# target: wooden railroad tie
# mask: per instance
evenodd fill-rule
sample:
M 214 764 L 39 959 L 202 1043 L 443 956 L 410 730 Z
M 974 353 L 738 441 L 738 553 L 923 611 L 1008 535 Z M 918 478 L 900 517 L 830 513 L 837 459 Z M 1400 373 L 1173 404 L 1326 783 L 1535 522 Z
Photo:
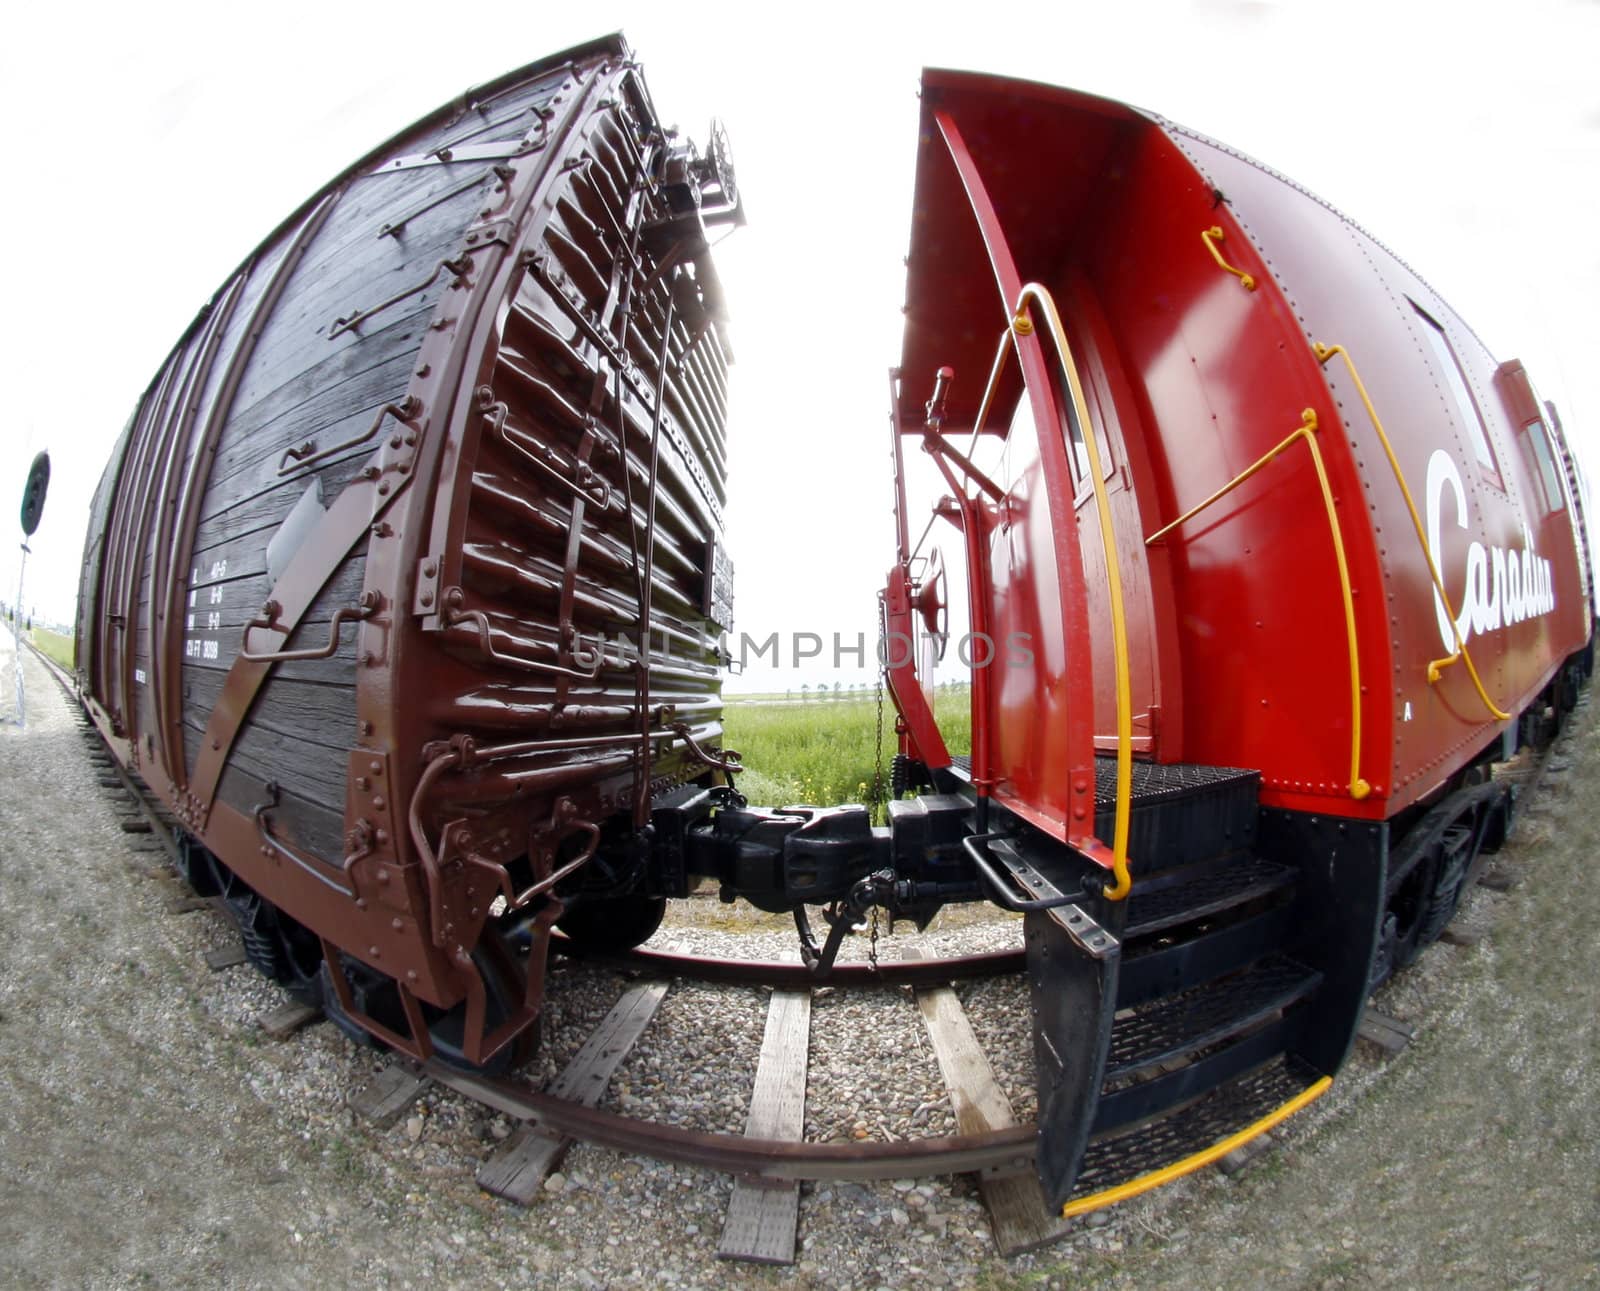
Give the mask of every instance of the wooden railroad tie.
M 772 991 L 765 1030 L 745 1132 L 745 1137 L 797 1141 L 803 1138 L 812 993 L 809 989 Z M 799 1182 L 740 1179 L 735 1181 L 717 1253 L 719 1258 L 770 1264 L 793 1264 L 799 1213 Z
M 546 1091 L 552 1095 L 592 1107 L 598 1104 L 611 1078 L 654 1015 L 667 992 L 669 982 L 661 980 L 636 984 L 620 999 Z M 480 1167 L 475 1180 L 484 1191 L 525 1206 L 532 1202 L 571 1144 L 571 1139 L 525 1124 L 510 1136 Z
M 382 1069 L 347 1101 L 351 1111 L 381 1129 L 386 1129 L 393 1125 L 423 1093 L 430 1082 L 403 1063 L 396 1063 Z
M 998 1082 L 954 991 L 949 987 L 917 988 L 916 995 L 922 1018 L 943 1075 L 961 1134 L 975 1134 L 1007 1128 L 1015 1124 L 1014 1110 Z M 1031 1167 L 1009 1172 L 983 1171 L 979 1176 L 980 1195 L 988 1211 L 997 1248 L 1003 1256 L 1010 1257 L 1057 1241 L 1073 1227 L 1045 1205 L 1040 1183 Z M 901 951 L 904 958 L 923 958 L 915 948 Z
M 214 972 L 245 964 L 248 958 L 243 942 L 233 942 L 205 952 L 205 963 Z
M 1369 1006 L 1365 1010 L 1358 1028 L 1359 1037 L 1377 1046 L 1388 1055 L 1396 1055 L 1404 1051 L 1414 1037 L 1415 1030 L 1414 1026 L 1382 1013 Z
M 323 1016 L 322 1010 L 313 1005 L 290 999 L 278 1007 L 258 1016 L 256 1020 L 259 1027 L 270 1038 L 276 1040 L 286 1039 L 307 1025 Z

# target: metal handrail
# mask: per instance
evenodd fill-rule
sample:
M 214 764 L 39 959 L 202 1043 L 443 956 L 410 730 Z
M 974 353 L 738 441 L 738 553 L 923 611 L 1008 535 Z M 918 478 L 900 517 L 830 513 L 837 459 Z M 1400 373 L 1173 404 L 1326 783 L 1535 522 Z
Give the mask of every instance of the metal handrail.
M 1371 784 L 1359 775 L 1361 731 L 1361 689 L 1359 655 L 1351 580 L 1333 494 L 1322 456 L 1315 437 L 1319 427 L 1315 410 L 1307 407 L 1302 413 L 1302 425 L 1224 486 L 1147 538 L 1146 545 L 1152 545 L 1250 479 L 1297 442 L 1304 442 L 1310 452 L 1321 490 L 1338 568 L 1344 611 L 1349 662 L 1351 710 L 1351 737 L 1349 791 L 1351 798 L 1360 801 L 1371 793 Z
M 1237 277 L 1245 290 L 1253 292 L 1257 285 L 1254 276 L 1227 262 L 1223 257 L 1217 244 L 1225 239 L 1225 233 L 1221 226 L 1213 226 L 1201 232 L 1201 238 L 1217 265 L 1228 273 Z
M 1096 435 L 1081 382 L 1057 307 L 1049 290 L 1033 282 L 1023 285 L 1012 313 L 1011 331 L 1024 338 L 1035 330 L 1027 311 L 1030 302 L 1037 304 L 1043 312 L 1057 352 L 1057 361 L 1070 392 L 1073 415 L 1078 419 L 1087 451 L 1106 568 L 1112 623 L 1117 709 L 1117 786 L 1112 856 L 1114 884 L 1104 889 L 1105 898 L 1116 902 L 1126 898 L 1131 890 L 1127 851 L 1131 817 L 1132 779 L 1132 731 L 1130 666 L 1125 610 L 1112 516 Z M 998 380 L 1001 365 L 997 362 L 990 381 Z
M 1473 663 L 1457 624 L 1455 611 L 1449 599 L 1409 488 L 1386 432 L 1351 357 L 1342 345 L 1326 345 L 1318 341 L 1311 347 L 1320 364 L 1325 365 L 1335 355 L 1342 356 L 1381 443 L 1406 505 L 1422 550 L 1434 588 L 1446 610 L 1456 647 L 1455 654 L 1429 662 L 1426 675 L 1430 684 L 1438 683 L 1443 668 L 1460 661 L 1464 662 L 1478 695 L 1496 721 L 1509 720 L 1511 715 L 1502 709 L 1490 698 Z

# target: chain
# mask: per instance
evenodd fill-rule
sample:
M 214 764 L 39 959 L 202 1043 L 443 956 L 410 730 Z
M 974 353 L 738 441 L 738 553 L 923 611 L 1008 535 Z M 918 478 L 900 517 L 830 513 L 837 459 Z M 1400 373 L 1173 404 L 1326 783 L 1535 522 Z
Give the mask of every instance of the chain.
M 886 803 L 887 797 L 885 786 L 883 761 L 885 668 L 886 661 L 884 608 L 880 599 L 878 650 L 879 665 L 876 688 L 876 730 L 873 790 L 874 804 Z M 879 908 L 875 902 L 870 911 L 869 953 L 868 960 L 872 971 L 876 972 L 878 968 Z M 887 819 L 886 805 L 883 810 Z
M 884 710 L 885 629 L 881 603 L 880 606 L 878 652 L 879 667 L 876 688 L 876 723 L 875 764 L 872 797 L 875 805 L 886 801 L 883 762 Z

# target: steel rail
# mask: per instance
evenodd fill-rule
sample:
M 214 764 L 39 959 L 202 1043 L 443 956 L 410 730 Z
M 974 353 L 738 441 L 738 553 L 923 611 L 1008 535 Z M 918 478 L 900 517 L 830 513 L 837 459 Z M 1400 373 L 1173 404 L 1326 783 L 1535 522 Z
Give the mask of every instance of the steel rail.
M 982 1133 L 888 1141 L 814 1142 L 754 1138 L 722 1132 L 696 1131 L 587 1106 L 506 1080 L 460 1070 L 433 1059 L 420 1065 L 401 1057 L 406 1066 L 469 1099 L 550 1134 L 656 1159 L 713 1169 L 735 1176 L 772 1181 L 832 1180 L 863 1181 L 989 1171 L 1018 1172 L 1032 1168 L 1038 1126 L 1030 1123 Z M 679 977 L 744 984 L 813 985 L 802 965 L 756 960 L 714 960 L 674 952 L 636 951 L 623 955 L 585 955 L 565 938 L 556 937 L 551 945 L 574 957 L 632 967 L 653 968 Z M 1020 968 L 1024 957 L 1018 950 L 927 961 L 839 965 L 836 977 L 855 985 L 922 985 Z M 1204 1165 L 1324 1092 L 1325 1079 L 1262 1121 L 1189 1158 L 1107 1190 L 1069 1202 L 1063 1213 L 1069 1216 L 1137 1194 Z M 162 842 L 177 859 L 173 827 L 153 809 L 141 788 L 113 756 L 116 772 Z M 1537 753 L 1532 771 L 1523 782 L 1527 796 L 1536 791 L 1558 741 L 1554 739 Z M 30 647 L 72 701 L 83 705 L 72 678 L 28 642 Z
M 1032 1123 L 975 1134 L 893 1141 L 830 1143 L 753 1138 L 728 1133 L 693 1131 L 602 1110 L 522 1087 L 508 1081 L 472 1074 L 432 1060 L 418 1068 L 421 1073 L 479 1103 L 550 1132 L 600 1146 L 749 1177 L 785 1181 L 837 1179 L 860 1181 L 961 1173 L 1008 1167 L 1026 1169 L 1033 1160 L 1036 1128 Z
M 855 987 L 939 986 L 951 982 L 1018 972 L 1025 968 L 1025 952 L 1021 949 L 916 961 L 857 962 L 835 963 L 827 981 L 819 983 L 803 964 L 780 961 L 713 957 L 647 949 L 604 953 L 585 950 L 559 932 L 552 936 L 551 948 L 572 959 L 637 971 L 647 969 L 694 981 L 798 989 L 816 986 L 845 984 Z

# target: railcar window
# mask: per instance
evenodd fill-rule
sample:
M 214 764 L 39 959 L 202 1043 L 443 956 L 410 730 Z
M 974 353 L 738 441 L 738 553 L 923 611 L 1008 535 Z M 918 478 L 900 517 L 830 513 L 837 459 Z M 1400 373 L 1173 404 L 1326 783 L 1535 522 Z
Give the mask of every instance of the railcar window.
M 1060 379 L 1053 382 L 1058 403 L 1065 413 L 1067 422 L 1066 435 L 1074 484 L 1077 496 L 1081 497 L 1088 490 L 1090 477 L 1089 456 L 1080 425 L 1072 403 L 1070 391 Z M 1031 402 L 1025 390 L 1017 403 L 1010 424 L 1010 434 L 1015 435 L 1019 431 L 1033 432 L 1036 428 Z M 1104 475 L 1108 480 L 1114 474 L 1114 466 L 1104 432 L 1097 426 L 1097 446 L 1100 453 Z M 1094 395 L 1086 389 L 1086 400 L 1093 404 Z
M 1433 351 L 1451 395 L 1457 407 L 1461 428 L 1471 443 L 1476 458 L 1490 476 L 1498 482 L 1498 469 L 1489 444 L 1482 420 L 1458 361 L 1440 324 L 1415 303 L 1411 302 L 1415 311 L 1425 325 L 1422 329 Z
M 1564 494 L 1548 437 L 1548 429 L 1542 419 L 1536 419 L 1525 426 L 1525 432 L 1537 464 L 1544 488 L 1547 510 L 1553 513 L 1565 510 Z

